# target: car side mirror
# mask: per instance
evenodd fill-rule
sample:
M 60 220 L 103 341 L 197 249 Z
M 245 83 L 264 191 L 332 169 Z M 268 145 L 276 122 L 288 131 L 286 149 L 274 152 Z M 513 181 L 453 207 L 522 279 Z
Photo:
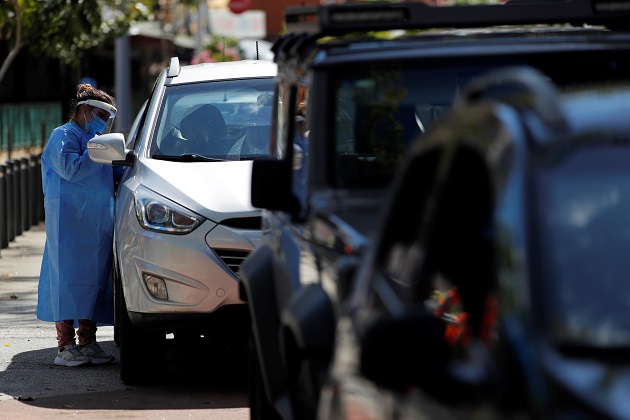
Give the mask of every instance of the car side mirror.
M 89 156 L 93 161 L 97 163 L 115 166 L 133 166 L 135 159 L 134 152 L 125 148 L 125 139 L 123 133 L 109 133 L 103 135 L 97 136 L 88 141 L 87 147 Z
M 369 324 L 360 335 L 360 370 L 363 375 L 380 386 L 396 390 L 404 390 L 411 386 L 421 387 L 424 391 L 440 399 L 461 402 L 469 401 L 482 397 L 485 393 L 498 390 L 501 386 L 500 376 L 488 353 L 488 349 L 477 340 L 473 340 L 466 350 L 466 357 L 454 352 L 444 338 L 447 323 L 424 308 L 416 308 L 400 316 L 395 317 L 383 317 Z
M 251 184 L 251 202 L 254 207 L 272 210 L 285 211 L 295 215 L 299 206 L 298 201 L 291 189 L 293 176 L 293 170 L 291 165 L 288 161 L 280 160 L 265 159 L 261 160 L 253 161 Z
M 446 324 L 439 318 L 429 311 L 423 308 L 397 317 L 383 317 L 371 322 L 367 328 L 360 333 L 360 370 L 364 376 L 381 386 L 392 389 L 401 390 L 413 385 L 429 385 L 432 381 L 444 379 L 451 351 L 444 339 Z

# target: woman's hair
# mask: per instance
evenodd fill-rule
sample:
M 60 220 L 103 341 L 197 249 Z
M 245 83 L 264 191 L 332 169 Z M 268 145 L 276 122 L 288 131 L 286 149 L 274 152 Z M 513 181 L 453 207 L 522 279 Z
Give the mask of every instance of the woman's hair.
M 109 104 L 116 107 L 115 99 L 113 97 L 101 90 L 93 87 L 89 84 L 86 83 L 77 85 L 76 90 L 76 97 L 74 101 L 74 105 L 72 109 L 71 117 L 73 117 L 79 102 L 84 101 L 89 99 L 93 99 L 101 101 Z

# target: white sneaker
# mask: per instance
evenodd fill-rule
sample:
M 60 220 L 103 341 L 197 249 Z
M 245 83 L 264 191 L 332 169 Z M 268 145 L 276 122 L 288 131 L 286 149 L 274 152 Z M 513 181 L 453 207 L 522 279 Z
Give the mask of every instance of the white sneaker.
M 90 358 L 82 353 L 76 345 L 69 344 L 65 346 L 63 350 L 58 352 L 58 354 L 54 361 L 56 365 L 75 367 L 80 366 L 90 365 L 92 363 Z
M 114 361 L 115 357 L 106 353 L 100 346 L 97 342 L 92 342 L 92 343 L 83 347 L 79 349 L 82 354 L 90 359 L 92 364 L 97 365 L 110 363 Z

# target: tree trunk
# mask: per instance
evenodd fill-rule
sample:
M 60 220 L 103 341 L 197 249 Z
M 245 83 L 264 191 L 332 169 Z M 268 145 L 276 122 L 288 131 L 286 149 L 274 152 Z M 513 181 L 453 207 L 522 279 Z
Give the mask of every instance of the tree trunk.
M 9 53 L 2 64 L 0 68 L 0 84 L 1 84 L 4 77 L 14 59 L 17 55 L 19 51 L 20 47 L 19 45 L 16 45 Z

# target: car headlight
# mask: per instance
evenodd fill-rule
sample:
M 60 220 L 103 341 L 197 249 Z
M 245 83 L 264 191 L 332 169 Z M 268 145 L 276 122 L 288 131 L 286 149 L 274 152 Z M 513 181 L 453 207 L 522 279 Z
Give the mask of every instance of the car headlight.
M 186 234 L 191 232 L 204 221 L 203 217 L 196 214 L 182 206 L 159 195 L 143 187 L 139 187 L 134 194 L 136 216 L 141 226 L 145 229 L 164 233 L 179 234 Z

